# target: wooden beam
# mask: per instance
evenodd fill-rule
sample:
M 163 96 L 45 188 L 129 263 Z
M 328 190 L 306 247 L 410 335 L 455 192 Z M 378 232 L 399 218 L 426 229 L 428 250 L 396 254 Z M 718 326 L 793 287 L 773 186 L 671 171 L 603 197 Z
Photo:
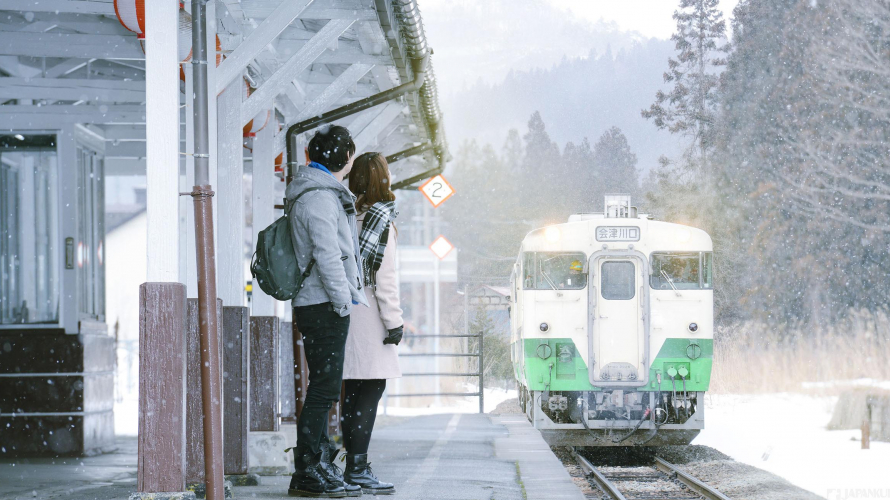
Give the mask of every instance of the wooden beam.
M 75 58 L 71 58 L 46 69 L 45 78 L 56 78 L 64 76 L 73 72 L 85 66 L 95 59 L 88 59 L 90 60 Z
M 15 11 L 21 11 L 26 10 L 32 12 L 68 13 L 89 14 L 111 16 L 115 16 L 114 6 L 112 2 L 106 1 L 84 0 L 44 0 L 29 2 L 24 6 L 21 0 L 0 0 L 0 10 Z
M 274 98 L 283 92 L 286 85 L 290 85 L 299 75 L 304 70 L 325 52 L 328 46 L 352 25 L 355 20 L 347 19 L 331 20 L 310 40 L 302 47 L 261 86 L 245 101 L 241 108 L 242 116 L 242 124 L 256 116 L 263 109 L 271 105 Z
M 379 113 L 364 129 L 357 133 L 355 130 L 351 130 L 355 138 L 356 152 L 362 152 L 366 150 L 370 147 L 376 145 L 378 135 L 395 119 L 404 111 L 405 105 L 395 101 L 391 101 L 385 105 Z
M 139 103 L 145 101 L 145 81 L 135 81 L 86 79 L 25 78 L 0 77 L 0 99 L 50 99 L 68 101 L 134 102 Z
M 126 124 L 145 124 L 146 110 L 144 106 L 132 105 L 60 105 L 42 106 L 20 105 L 5 105 L 0 107 L 0 129 L 27 128 L 57 128 L 60 124 L 71 123 L 82 123 L 105 124 L 115 123 Z
M 276 38 L 285 28 L 312 4 L 315 0 L 282 0 L 274 10 L 219 66 L 217 70 L 217 89 L 223 89 L 246 68 L 247 64 L 258 56 L 270 42 Z
M 136 36 L 81 34 L 43 33 L 0 32 L 0 54 L 36 57 L 83 58 L 138 60 L 145 60 L 145 54 L 139 46 Z
M 330 8 L 323 6 L 312 6 L 299 16 L 301 19 L 310 20 L 356 19 L 370 21 L 378 21 L 377 13 L 375 9 L 363 8 Z M 272 15 L 275 7 L 271 4 L 263 4 L 251 3 L 250 5 L 242 4 L 243 13 L 246 17 L 256 19 L 264 19 Z
M 300 112 L 297 121 L 301 121 L 321 113 L 328 110 L 332 104 L 336 102 L 370 70 L 372 66 L 367 64 L 354 64 L 349 67 L 328 86 Z

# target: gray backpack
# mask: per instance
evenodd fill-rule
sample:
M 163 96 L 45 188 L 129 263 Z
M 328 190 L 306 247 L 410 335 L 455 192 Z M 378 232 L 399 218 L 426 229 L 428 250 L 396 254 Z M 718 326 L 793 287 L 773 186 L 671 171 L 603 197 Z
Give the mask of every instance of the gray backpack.
M 311 260 L 304 271 L 300 272 L 293 243 L 288 216 L 296 201 L 305 194 L 316 190 L 333 189 L 320 187 L 313 187 L 307 189 L 295 197 L 285 209 L 285 214 L 259 233 L 250 268 L 254 282 L 268 295 L 278 300 L 284 301 L 291 300 L 296 297 L 302 287 L 304 281 L 310 274 L 315 264 L 315 259 Z

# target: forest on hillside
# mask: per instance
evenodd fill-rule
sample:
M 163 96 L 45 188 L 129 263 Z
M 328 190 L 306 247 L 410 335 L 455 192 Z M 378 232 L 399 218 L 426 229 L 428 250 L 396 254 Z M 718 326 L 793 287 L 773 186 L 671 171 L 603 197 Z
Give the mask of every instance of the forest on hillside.
M 890 5 L 870 0 L 742 0 L 733 14 L 731 36 L 713 1 L 680 0 L 676 17 L 678 27 L 669 58 L 660 61 L 664 83 L 650 89 L 649 105 L 635 109 L 641 124 L 670 134 L 672 145 L 665 147 L 659 165 L 643 175 L 634 151 L 649 145 L 630 142 L 616 123 L 591 133 L 580 130 L 571 141 L 554 142 L 540 113 L 531 113 L 525 128 L 508 130 L 501 143 L 466 141 L 456 148 L 450 178 L 459 194 L 441 210 L 460 253 L 460 279 L 465 282 L 503 283 L 507 280 L 520 240 L 531 228 L 564 220 L 572 212 L 599 210 L 604 192 L 630 192 L 642 210 L 660 219 L 697 226 L 711 233 L 715 244 L 716 313 L 719 325 L 753 319 L 767 324 L 818 325 L 842 320 L 854 311 L 883 311 L 890 303 L 890 167 Z M 570 111 L 574 94 L 568 92 L 562 107 Z M 560 95 L 557 81 L 549 92 Z

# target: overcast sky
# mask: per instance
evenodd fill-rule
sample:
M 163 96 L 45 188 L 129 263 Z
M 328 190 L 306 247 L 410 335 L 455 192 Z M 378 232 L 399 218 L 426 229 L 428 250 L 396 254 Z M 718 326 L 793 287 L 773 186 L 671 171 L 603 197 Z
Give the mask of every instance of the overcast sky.
M 602 19 L 608 22 L 613 20 L 622 30 L 637 31 L 645 36 L 668 39 L 675 30 L 676 25 L 671 16 L 678 6 L 679 1 L 663 0 L 546 0 L 553 5 L 564 10 L 570 10 L 577 15 L 592 21 Z M 724 19 L 729 20 L 733 9 L 737 4 L 739 0 L 720 0 L 720 7 L 724 13 Z

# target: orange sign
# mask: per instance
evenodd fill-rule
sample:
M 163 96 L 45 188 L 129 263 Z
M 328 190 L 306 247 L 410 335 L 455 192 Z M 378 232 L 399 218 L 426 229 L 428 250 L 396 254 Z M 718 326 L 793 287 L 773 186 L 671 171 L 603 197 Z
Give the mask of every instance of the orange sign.
M 434 207 L 436 208 L 455 193 L 454 189 L 442 175 L 438 175 L 425 182 L 419 189 Z
M 439 236 L 429 247 L 434 254 L 441 260 L 444 260 L 447 256 L 455 247 L 443 236 Z

